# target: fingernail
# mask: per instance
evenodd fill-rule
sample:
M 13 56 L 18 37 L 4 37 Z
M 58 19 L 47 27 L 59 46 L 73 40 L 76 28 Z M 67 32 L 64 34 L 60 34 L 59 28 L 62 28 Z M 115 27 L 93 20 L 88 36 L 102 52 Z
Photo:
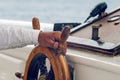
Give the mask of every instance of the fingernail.
M 55 42 L 53 48 L 54 46 L 54 49 L 58 48 L 58 42 Z

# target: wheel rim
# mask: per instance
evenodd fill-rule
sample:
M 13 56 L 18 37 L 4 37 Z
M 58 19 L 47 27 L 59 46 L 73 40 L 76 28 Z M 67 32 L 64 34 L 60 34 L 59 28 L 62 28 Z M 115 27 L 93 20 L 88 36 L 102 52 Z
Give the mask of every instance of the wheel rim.
M 24 75 L 24 79 L 22 80 L 41 80 L 39 79 L 38 79 L 39 69 L 42 74 L 43 75 L 47 75 L 47 78 L 42 80 L 51 80 L 51 78 L 48 76 L 52 76 L 52 79 L 53 80 L 70 80 L 70 77 L 67 63 L 63 55 L 59 54 L 56 54 L 55 51 L 52 50 L 52 49 L 39 46 L 35 47 L 28 58 L 26 65 Z M 50 62 L 51 66 L 51 68 L 49 72 L 47 72 L 47 70 L 44 64 L 45 64 L 46 60 L 47 57 Z M 44 69 L 41 68 L 45 67 L 44 68 Z M 42 60 L 42 64 L 41 62 Z M 53 72 L 52 70 L 53 68 Z

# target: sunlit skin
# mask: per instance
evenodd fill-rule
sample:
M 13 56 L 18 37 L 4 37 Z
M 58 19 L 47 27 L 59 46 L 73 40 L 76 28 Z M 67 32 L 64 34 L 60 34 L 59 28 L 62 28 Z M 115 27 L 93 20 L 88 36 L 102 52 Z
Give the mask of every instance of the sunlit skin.
M 57 31 L 53 32 L 40 32 L 38 39 L 38 41 L 41 46 L 48 47 L 55 49 L 57 49 L 59 46 L 59 42 L 61 39 L 61 32 Z M 64 47 L 64 53 L 67 53 L 66 52 L 66 47 Z M 66 45 L 66 42 L 63 44 Z M 64 54 L 64 55 L 65 55 L 66 54 Z

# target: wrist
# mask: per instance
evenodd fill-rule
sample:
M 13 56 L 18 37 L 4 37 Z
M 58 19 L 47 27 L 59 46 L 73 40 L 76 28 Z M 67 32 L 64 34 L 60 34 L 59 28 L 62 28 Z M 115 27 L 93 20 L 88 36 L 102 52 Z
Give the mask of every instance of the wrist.
M 38 42 L 40 45 L 41 33 L 44 31 L 40 31 L 38 37 Z

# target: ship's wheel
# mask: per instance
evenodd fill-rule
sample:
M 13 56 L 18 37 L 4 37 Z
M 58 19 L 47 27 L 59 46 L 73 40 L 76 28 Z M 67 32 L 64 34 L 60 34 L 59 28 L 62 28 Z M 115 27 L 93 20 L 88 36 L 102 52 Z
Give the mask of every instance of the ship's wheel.
M 29 57 L 27 61 L 26 68 L 25 67 L 24 79 L 22 80 L 70 80 L 69 72 L 68 70 L 68 66 L 66 62 L 65 57 L 61 54 L 56 54 L 52 49 L 39 46 L 38 46 L 34 48 Z M 50 62 L 51 66 L 50 65 L 50 69 L 48 72 L 47 68 L 46 64 L 45 66 L 46 60 L 47 57 Z
M 65 28 L 64 29 L 61 36 L 62 40 L 61 38 L 59 49 L 55 50 L 50 48 L 43 47 L 39 45 L 34 48 L 29 56 L 27 61 L 26 64 L 23 80 L 70 80 L 70 76 L 68 67 L 65 57 L 60 50 L 61 49 L 65 47 L 63 44 L 66 40 L 68 37 L 68 33 L 69 35 L 70 28 L 67 27 Z M 33 18 L 33 28 L 36 29 L 40 29 L 39 22 L 37 18 Z M 49 69 L 48 71 L 46 64 L 46 60 L 49 60 L 50 64 Z

